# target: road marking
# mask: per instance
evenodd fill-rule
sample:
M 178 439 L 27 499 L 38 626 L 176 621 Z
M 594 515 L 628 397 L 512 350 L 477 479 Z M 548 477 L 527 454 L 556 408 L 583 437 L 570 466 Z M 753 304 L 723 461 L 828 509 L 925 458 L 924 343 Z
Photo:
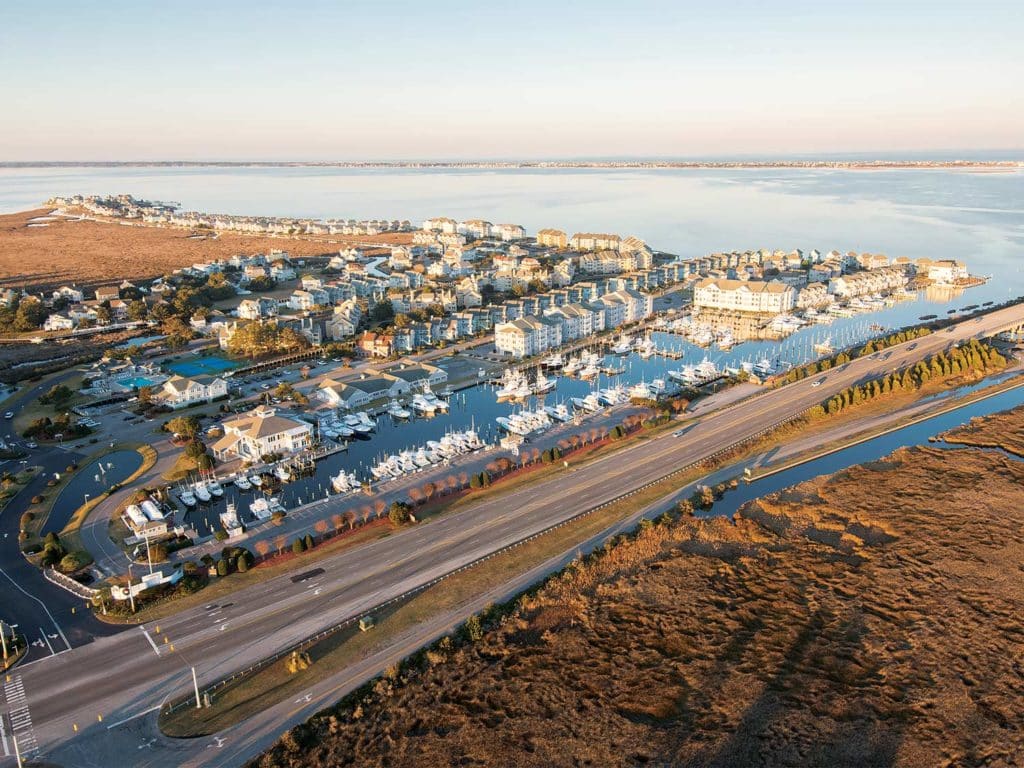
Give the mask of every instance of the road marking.
M 125 724 L 133 720 L 151 713 L 160 709 L 160 705 L 156 705 L 107 726 L 107 730 L 110 730 L 114 728 Z
M 154 743 L 156 742 L 156 738 L 153 738 L 148 741 L 144 742 L 137 747 L 140 750 L 147 748 L 151 748 Z
M 52 657 L 54 654 L 54 650 L 50 641 L 47 637 L 46 634 L 40 626 L 40 630 L 43 640 L 49 649 Z
M 4 719 L 1 715 L 0 718 L 0 741 L 1 739 L 4 753 L 4 756 L 12 756 L 9 747 Z
M 158 647 L 148 632 L 144 627 L 140 626 L 141 630 L 156 654 L 156 655 L 160 656 L 160 651 Z
M 214 742 L 208 745 L 207 744 L 207 748 L 214 747 L 220 749 L 226 741 L 226 739 L 218 736 L 214 736 Z
M 224 623 L 220 626 L 218 631 L 222 632 L 226 630 L 228 625 L 227 623 Z
M 23 685 L 21 675 L 15 675 L 4 685 L 5 695 L 10 707 L 10 715 L 12 727 L 12 737 L 21 753 L 22 758 L 34 756 L 38 748 L 32 725 L 31 717 Z
M 308 693 L 304 696 L 297 699 L 293 702 L 297 704 L 306 703 L 310 703 L 312 694 Z
M 0 568 L 0 573 L 13 585 L 26 596 L 40 604 L 53 624 L 68 649 L 72 648 L 69 642 L 46 605 L 43 601 L 28 592 L 24 589 L 16 582 L 4 571 Z

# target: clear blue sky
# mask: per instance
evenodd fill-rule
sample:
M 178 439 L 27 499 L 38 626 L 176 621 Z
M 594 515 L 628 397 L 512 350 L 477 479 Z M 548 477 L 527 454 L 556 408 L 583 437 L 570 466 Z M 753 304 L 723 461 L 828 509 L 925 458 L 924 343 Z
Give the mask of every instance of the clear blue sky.
M 31 2 L 2 0 L 0 15 L 0 160 L 237 159 L 357 160 L 361 159 L 715 155 L 917 151 L 937 149 L 1019 149 L 1024 146 L 1024 13 L 1019 2 L 693 2 L 431 2 L 273 2 L 216 0 L 164 2 Z

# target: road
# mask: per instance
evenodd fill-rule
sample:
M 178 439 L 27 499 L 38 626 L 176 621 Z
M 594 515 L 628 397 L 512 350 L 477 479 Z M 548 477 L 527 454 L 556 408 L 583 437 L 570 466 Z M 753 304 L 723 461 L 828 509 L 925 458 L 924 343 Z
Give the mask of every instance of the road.
M 190 666 L 195 666 L 201 683 L 211 682 L 335 622 L 365 613 L 368 609 L 553 524 L 659 478 L 808 408 L 851 384 L 877 376 L 970 337 L 986 335 L 1024 319 L 1024 307 L 1014 307 L 854 362 L 828 373 L 819 388 L 804 380 L 699 417 L 681 438 L 670 434 L 628 447 L 578 468 L 571 467 L 553 478 L 518 488 L 421 526 L 408 529 L 317 563 L 325 572 L 311 581 L 294 584 L 287 575 L 241 590 L 219 605 L 190 609 L 160 623 L 160 633 L 152 626 L 134 628 L 17 670 L 15 677 L 24 685 L 26 707 L 41 754 L 65 766 L 110 765 L 97 757 L 111 745 L 135 744 L 134 764 L 142 766 L 194 765 L 199 766 L 235 765 L 265 747 L 283 726 L 281 708 L 229 731 L 223 742 L 158 740 L 145 745 L 144 735 L 153 731 L 151 708 L 190 689 Z M 305 703 L 295 703 L 293 715 L 304 712 Z M 119 728 L 129 734 L 119 741 Z

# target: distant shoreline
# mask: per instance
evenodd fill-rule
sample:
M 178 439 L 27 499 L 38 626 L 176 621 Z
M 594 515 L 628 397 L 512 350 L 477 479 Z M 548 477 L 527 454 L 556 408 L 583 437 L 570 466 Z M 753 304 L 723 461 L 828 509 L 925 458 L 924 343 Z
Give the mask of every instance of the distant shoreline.
M 986 170 L 1012 170 L 1024 168 L 1024 160 L 902 160 L 846 160 L 704 161 L 636 160 L 630 161 L 378 161 L 356 162 L 249 161 L 0 161 L 0 168 L 269 168 L 418 169 L 713 169 L 845 169 L 854 170 L 949 169 Z

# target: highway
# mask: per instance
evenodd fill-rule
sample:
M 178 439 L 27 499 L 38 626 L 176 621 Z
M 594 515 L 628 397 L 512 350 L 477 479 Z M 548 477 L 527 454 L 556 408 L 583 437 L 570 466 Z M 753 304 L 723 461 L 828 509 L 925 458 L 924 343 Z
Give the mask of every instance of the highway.
M 503 547 L 701 459 L 800 412 L 852 384 L 883 374 L 967 338 L 987 336 L 1024 320 L 1024 305 L 972 320 L 837 369 L 698 417 L 681 438 L 668 433 L 551 477 L 481 501 L 463 510 L 315 563 L 324 573 L 299 584 L 286 575 L 240 590 L 218 604 L 187 610 L 154 626 L 135 627 L 19 668 L 12 675 L 23 687 L 39 755 L 65 766 L 111 765 L 109 754 L 103 759 L 103 744 L 138 744 L 129 764 L 142 766 L 199 765 L 235 765 L 267 745 L 283 727 L 277 707 L 273 718 L 257 717 L 224 736 L 220 744 L 208 740 L 176 741 L 155 737 L 153 707 L 191 689 L 191 665 L 196 668 L 201 685 L 253 663 L 276 650 L 343 619 L 354 616 Z M 229 744 L 244 733 L 244 743 Z M 819 387 L 811 381 L 825 378 Z

